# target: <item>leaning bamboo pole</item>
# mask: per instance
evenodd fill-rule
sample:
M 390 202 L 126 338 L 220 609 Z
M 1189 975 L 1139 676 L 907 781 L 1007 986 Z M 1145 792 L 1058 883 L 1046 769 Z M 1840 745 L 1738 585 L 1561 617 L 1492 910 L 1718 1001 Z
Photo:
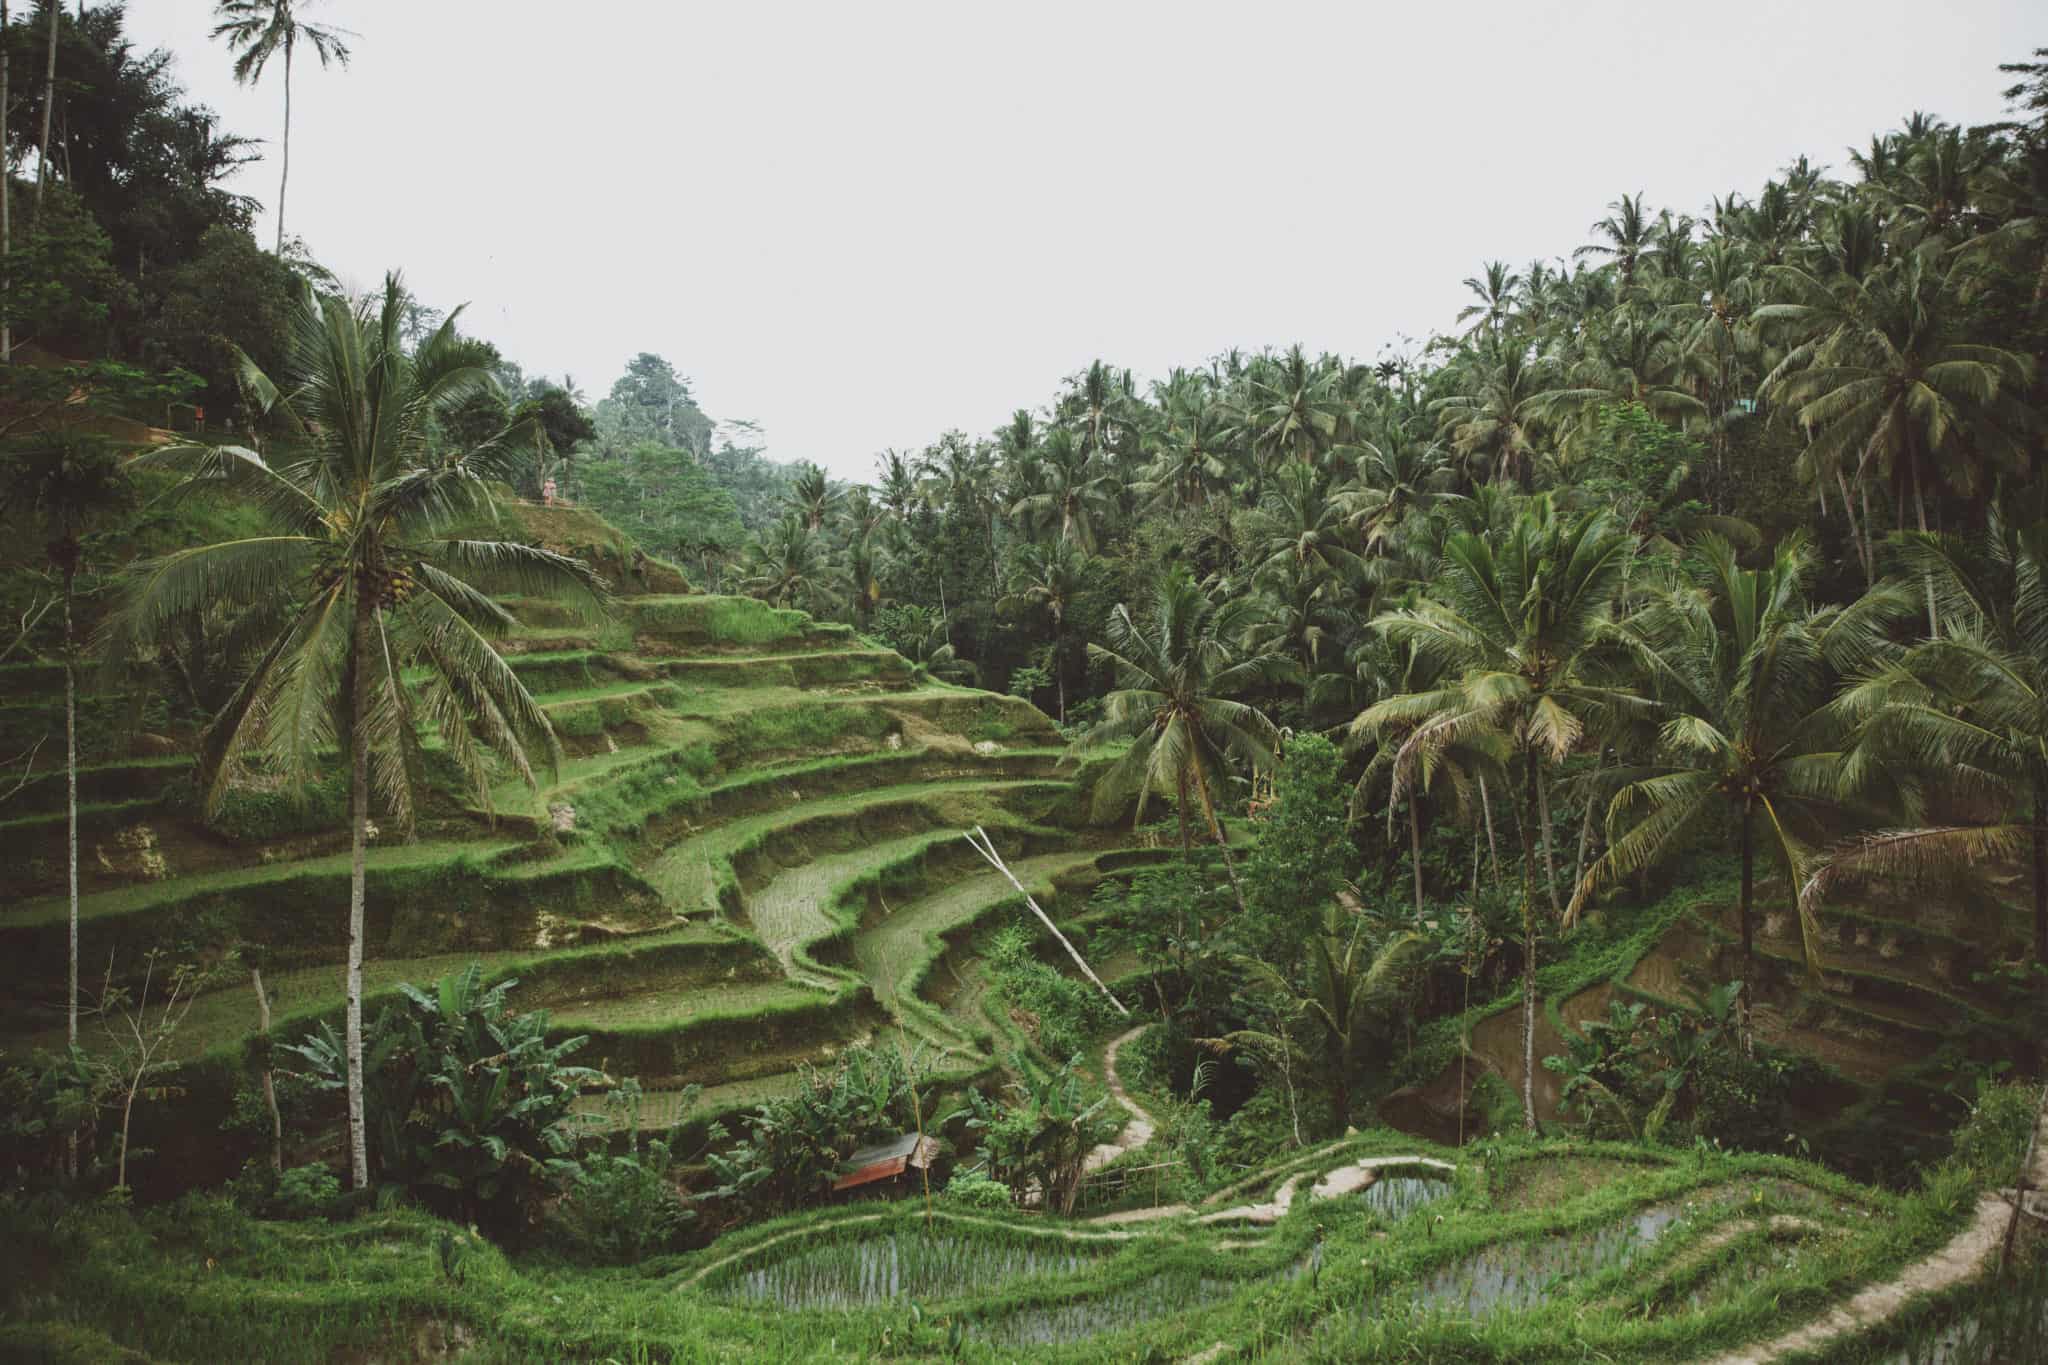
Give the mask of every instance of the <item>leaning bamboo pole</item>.
M 977 825 L 973 831 L 962 835 L 972 847 L 1013 885 L 1039 919 L 1055 937 L 1087 978 L 1100 989 L 1120 1015 L 1128 1017 L 1130 1012 L 1109 989 L 1006 865 L 983 828 Z

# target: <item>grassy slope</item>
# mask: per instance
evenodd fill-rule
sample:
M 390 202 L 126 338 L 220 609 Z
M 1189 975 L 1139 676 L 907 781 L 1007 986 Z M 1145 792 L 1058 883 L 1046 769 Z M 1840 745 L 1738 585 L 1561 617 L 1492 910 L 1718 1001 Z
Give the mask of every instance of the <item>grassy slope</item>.
M 1463 1161 L 1447 1196 L 1405 1216 L 1375 1212 L 1371 1194 L 1322 1203 L 1303 1197 L 1270 1228 L 1176 1220 L 1121 1229 L 973 1212 L 942 1203 L 929 1226 L 919 1202 L 838 1206 L 746 1229 L 701 1252 L 611 1272 L 553 1268 L 471 1244 L 459 1286 L 440 1276 L 435 1248 L 447 1225 L 414 1213 L 374 1213 L 344 1225 L 254 1223 L 215 1203 L 194 1202 L 137 1220 L 117 1209 L 80 1214 L 55 1242 L 47 1224 L 10 1214 L 5 1265 L 44 1321 L 63 1321 L 168 1359 L 419 1358 L 454 1341 L 478 1361 L 912 1359 L 1091 1361 L 1186 1358 L 1220 1342 L 1263 1360 L 1686 1361 L 1770 1335 L 1942 1244 L 1972 1201 L 1975 1173 L 1947 1170 L 1912 1197 L 1858 1187 L 1815 1167 L 1781 1159 L 1550 1144 L 1463 1154 L 1433 1152 L 1401 1134 L 1373 1130 L 1301 1164 L 1310 1177 L 1367 1154 L 1432 1154 Z M 907 1289 L 921 1311 L 914 1321 L 905 1298 L 831 1312 L 791 1311 L 743 1296 L 744 1274 L 797 1255 L 821 1286 L 846 1273 L 845 1245 L 890 1246 L 929 1265 Z M 1530 1299 L 1488 1313 L 1471 1295 L 1491 1287 Z M 1654 1241 L 1621 1234 L 1670 1218 Z M 956 1319 L 966 1329 L 956 1351 L 946 1341 Z M 1014 1279 L 1029 1264 L 1052 1272 Z

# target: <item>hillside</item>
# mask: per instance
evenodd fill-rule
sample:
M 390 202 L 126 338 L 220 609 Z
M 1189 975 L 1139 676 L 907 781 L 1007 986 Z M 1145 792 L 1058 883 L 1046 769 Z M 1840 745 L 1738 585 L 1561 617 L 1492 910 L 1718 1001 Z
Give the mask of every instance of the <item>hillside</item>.
M 369 1012 L 401 982 L 425 982 L 474 959 L 495 979 L 518 978 L 515 1007 L 551 1009 L 559 1035 L 586 1035 L 589 1061 L 642 1084 L 650 1122 L 676 1117 L 671 1094 L 686 1083 L 707 1088 L 695 1119 L 734 1110 L 790 1084 L 798 1068 L 863 1039 L 900 1031 L 966 1078 L 991 1066 L 986 1024 L 947 1015 L 919 992 L 943 949 L 1016 896 L 961 840 L 961 831 L 983 825 L 1029 885 L 1086 884 L 1121 842 L 1115 833 L 1080 827 L 1074 779 L 1049 722 L 1025 702 L 936 682 L 849 631 L 746 599 L 638 591 L 630 545 L 593 517 L 512 507 L 528 532 L 573 550 L 618 546 L 622 595 L 614 619 L 586 623 L 542 602 L 508 601 L 522 623 L 502 651 L 552 721 L 565 757 L 535 792 L 508 776 L 485 811 L 443 779 L 414 843 L 379 837 L 369 856 Z M 339 1016 L 348 870 L 345 835 L 330 803 L 296 807 L 279 792 L 240 793 L 211 826 L 195 816 L 184 757 L 117 758 L 111 721 L 81 770 L 82 960 L 133 983 L 150 949 L 209 963 L 232 953 L 262 968 L 281 1038 Z M 30 784 L 10 807 L 0 875 L 21 891 L 0 926 L 8 1004 L 0 1047 L 15 1055 L 62 1046 L 64 788 L 61 771 Z M 138 1115 L 163 1172 L 179 1184 L 230 1176 L 253 1147 L 218 1141 L 217 1120 L 240 1080 L 242 1044 L 258 1023 L 246 975 L 222 971 L 193 1006 L 171 1048 L 184 1068 L 181 1102 Z M 46 665 L 0 669 L 10 721 L 21 732 L 54 722 Z M 112 714 L 115 699 L 87 697 L 86 715 Z M 82 1041 L 92 1050 L 107 1043 L 89 1020 Z

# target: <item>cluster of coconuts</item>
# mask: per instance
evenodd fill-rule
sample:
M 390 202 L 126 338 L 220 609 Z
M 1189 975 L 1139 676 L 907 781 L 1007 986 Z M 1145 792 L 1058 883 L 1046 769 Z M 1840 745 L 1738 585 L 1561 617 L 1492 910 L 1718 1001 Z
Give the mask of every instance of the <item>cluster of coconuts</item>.
M 364 567 L 361 572 L 362 597 L 387 610 L 402 605 L 411 599 L 419 589 L 419 581 L 411 566 L 403 564 L 391 565 L 378 564 Z M 339 563 L 327 563 L 314 574 L 314 587 L 321 591 L 332 588 L 343 576 L 346 567 Z

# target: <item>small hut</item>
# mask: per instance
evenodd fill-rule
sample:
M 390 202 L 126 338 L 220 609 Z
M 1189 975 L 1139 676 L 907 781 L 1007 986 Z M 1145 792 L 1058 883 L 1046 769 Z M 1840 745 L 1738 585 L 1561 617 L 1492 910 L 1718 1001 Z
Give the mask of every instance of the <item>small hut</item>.
M 859 1196 L 901 1193 L 914 1186 L 925 1173 L 933 1170 L 945 1155 L 945 1145 L 935 1137 L 906 1133 L 890 1140 L 860 1149 L 849 1158 L 845 1171 L 831 1187 L 835 1196 L 858 1190 Z

